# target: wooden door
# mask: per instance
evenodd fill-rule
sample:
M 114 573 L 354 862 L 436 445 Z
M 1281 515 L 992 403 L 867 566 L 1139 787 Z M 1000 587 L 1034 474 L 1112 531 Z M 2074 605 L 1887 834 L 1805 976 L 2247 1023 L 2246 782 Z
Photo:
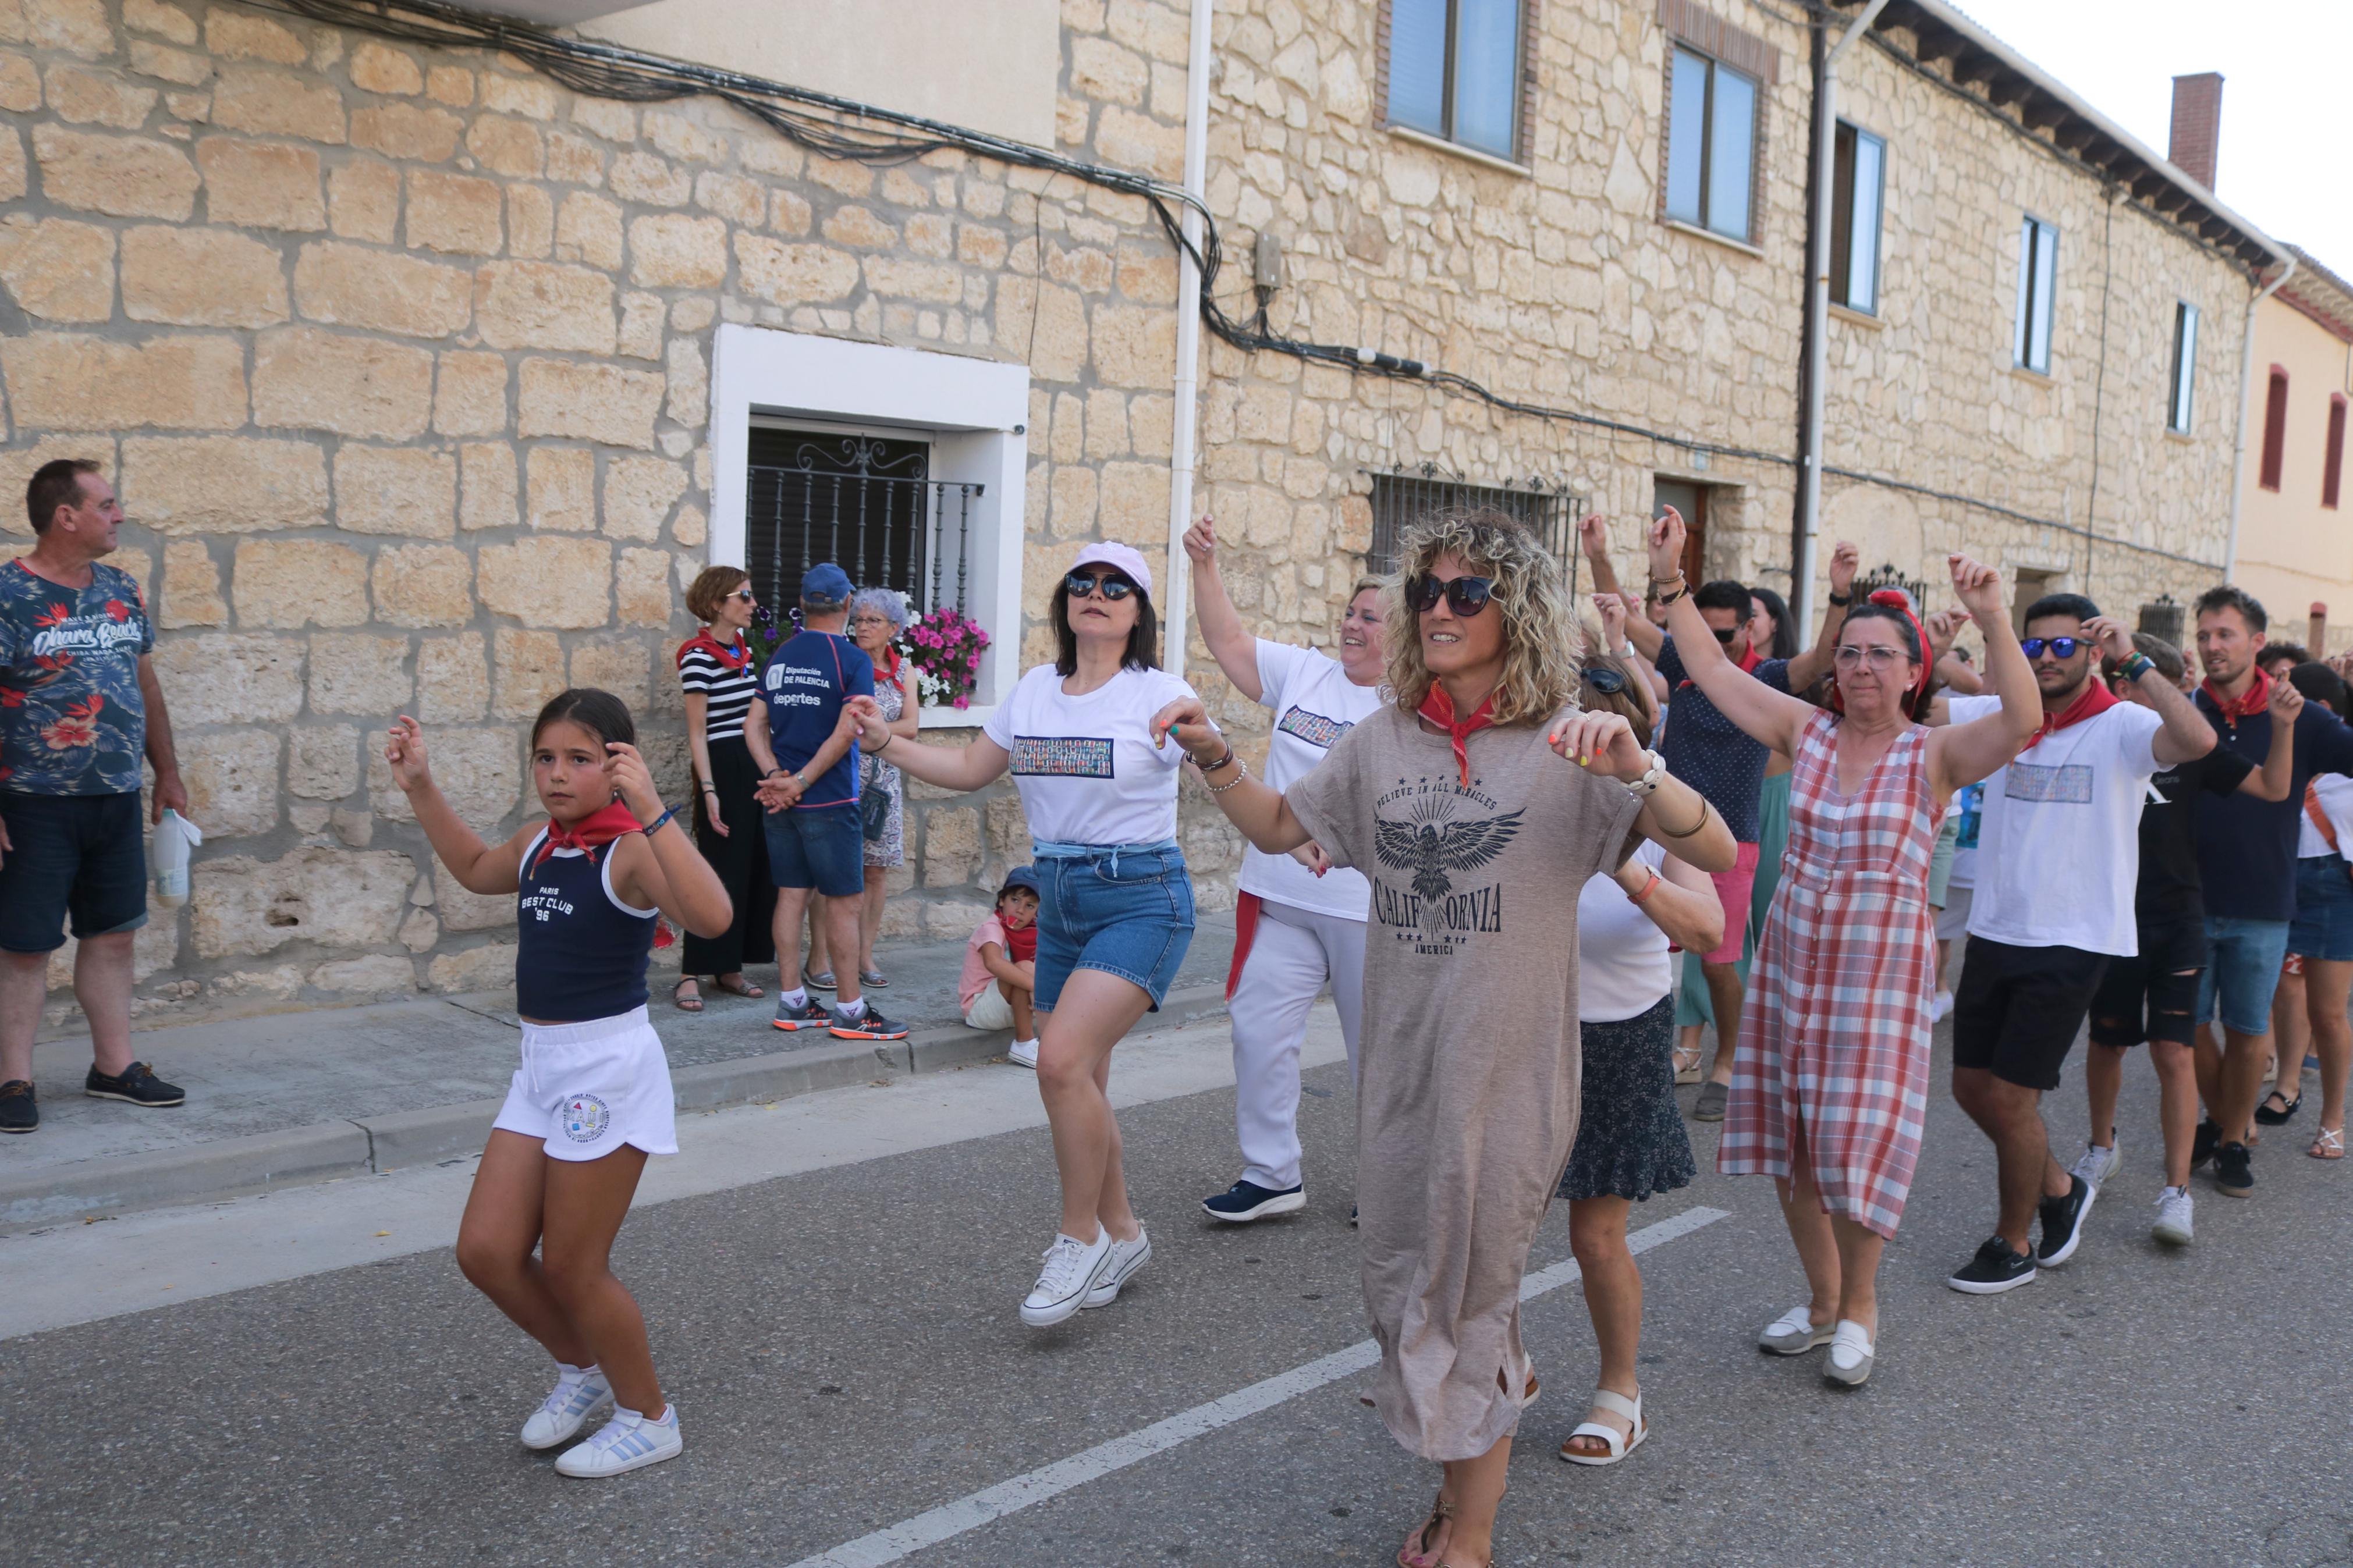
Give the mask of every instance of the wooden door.
M 1686 582 L 1695 589 L 1704 579 L 1708 487 L 1661 477 L 1654 479 L 1654 519 L 1663 514 L 1664 508 L 1672 506 L 1682 516 L 1688 529 L 1682 566 Z

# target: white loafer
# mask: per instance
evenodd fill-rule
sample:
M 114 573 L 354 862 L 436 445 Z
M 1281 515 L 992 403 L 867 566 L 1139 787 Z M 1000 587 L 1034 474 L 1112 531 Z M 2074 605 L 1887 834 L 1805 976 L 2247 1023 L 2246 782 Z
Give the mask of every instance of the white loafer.
M 1608 1450 L 1606 1457 L 1572 1452 L 1566 1441 L 1558 1455 L 1566 1462 L 1593 1468 L 1613 1466 L 1622 1461 L 1646 1439 L 1648 1430 L 1640 1393 L 1631 1401 L 1611 1391 L 1596 1388 L 1591 1405 L 1625 1418 L 1631 1424 L 1630 1435 L 1622 1435 L 1604 1424 L 1588 1421 L 1573 1428 L 1568 1443 L 1584 1436 L 1602 1439 Z
M 1835 1331 L 1831 1326 L 1816 1326 L 1811 1321 L 1809 1306 L 1800 1304 L 1769 1324 L 1760 1332 L 1757 1342 L 1759 1350 L 1784 1356 L 1802 1354 L 1831 1342 Z
M 1856 1321 L 1841 1320 L 1837 1324 L 1824 1371 L 1826 1381 L 1848 1387 L 1862 1386 L 1871 1375 L 1875 1353 L 1875 1345 L 1871 1332 Z

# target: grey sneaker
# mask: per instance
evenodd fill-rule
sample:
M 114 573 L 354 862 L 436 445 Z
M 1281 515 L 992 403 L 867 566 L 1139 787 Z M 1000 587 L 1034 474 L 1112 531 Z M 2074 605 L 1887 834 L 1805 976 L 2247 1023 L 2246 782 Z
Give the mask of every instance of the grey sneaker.
M 1728 1098 L 1728 1086 L 1711 1081 L 1703 1085 L 1696 1098 L 1691 1115 L 1693 1121 L 1700 1122 L 1720 1122 L 1725 1121 Z
M 2194 1239 L 2192 1196 L 2187 1187 L 2166 1187 L 2157 1203 L 2158 1215 L 2150 1232 L 2154 1238 L 2173 1247 L 2188 1247 Z
M 2111 1146 L 2105 1147 L 2087 1143 L 2085 1151 L 2071 1169 L 2071 1174 L 2082 1177 L 2094 1189 L 2103 1187 L 2121 1165 L 2121 1142 L 2119 1137 Z
M 830 1029 L 837 1020 L 831 1007 L 813 994 L 807 994 L 804 1002 L 797 1006 L 780 996 L 773 1022 L 776 1029 L 792 1032 L 807 1029 Z

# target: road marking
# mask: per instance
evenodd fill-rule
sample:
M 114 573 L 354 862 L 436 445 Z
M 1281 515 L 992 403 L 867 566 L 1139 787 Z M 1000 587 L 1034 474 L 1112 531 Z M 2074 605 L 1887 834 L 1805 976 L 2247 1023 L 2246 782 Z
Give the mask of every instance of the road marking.
M 960 1499 L 793 1564 L 793 1568 L 881 1568 L 1021 1510 L 1039 1503 L 1377 1364 L 1377 1345 L 1367 1340 L 1065 1458 Z M 1725 1210 L 1696 1206 L 1630 1235 L 1629 1248 L 1637 1255 L 1730 1216 Z M 1525 1302 L 1577 1281 L 1581 1269 L 1572 1258 L 1524 1279 L 1520 1299 Z

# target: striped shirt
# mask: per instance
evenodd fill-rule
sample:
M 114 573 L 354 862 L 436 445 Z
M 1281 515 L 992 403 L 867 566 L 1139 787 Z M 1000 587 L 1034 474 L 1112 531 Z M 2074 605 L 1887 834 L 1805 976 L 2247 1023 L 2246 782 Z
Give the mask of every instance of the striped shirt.
M 739 668 L 731 669 L 706 647 L 688 646 L 681 648 L 677 661 L 681 687 L 687 692 L 702 692 L 707 697 L 706 736 L 711 741 L 742 737 L 749 704 L 758 693 L 758 670 L 749 659 Z

